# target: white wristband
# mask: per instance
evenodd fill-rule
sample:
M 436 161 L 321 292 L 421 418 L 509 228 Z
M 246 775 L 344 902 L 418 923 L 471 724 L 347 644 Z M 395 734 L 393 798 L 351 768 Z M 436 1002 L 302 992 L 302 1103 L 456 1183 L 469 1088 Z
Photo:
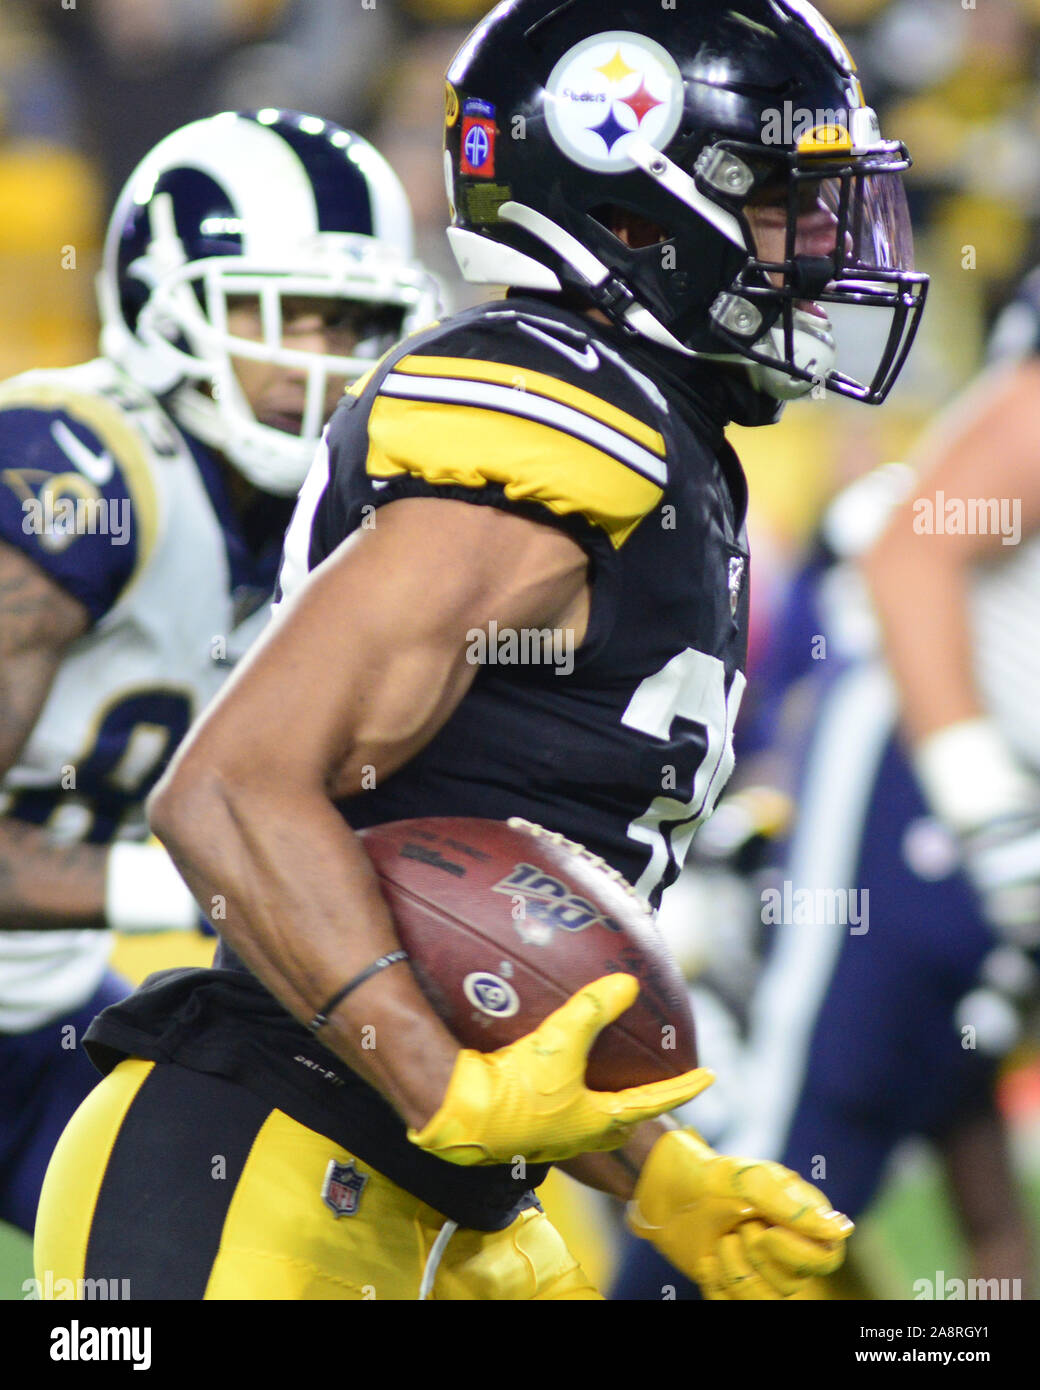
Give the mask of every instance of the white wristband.
M 956 833 L 967 832 L 994 818 L 1036 809 L 1040 804 L 1040 783 L 1022 768 L 992 720 L 981 717 L 948 725 L 920 742 L 913 751 L 913 765 L 923 792 L 933 812 Z
M 154 839 L 145 843 L 117 842 L 110 849 L 107 859 L 105 905 L 106 918 L 109 926 L 123 933 L 153 932 L 192 929 L 199 923 L 200 910 L 166 850 Z

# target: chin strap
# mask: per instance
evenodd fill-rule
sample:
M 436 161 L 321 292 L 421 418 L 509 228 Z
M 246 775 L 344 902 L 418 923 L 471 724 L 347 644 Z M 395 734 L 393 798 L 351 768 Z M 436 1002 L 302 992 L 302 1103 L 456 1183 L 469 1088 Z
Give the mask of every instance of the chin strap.
M 794 365 L 811 374 L 811 380 L 793 377 L 781 368 L 755 362 L 747 362 L 749 377 L 754 387 L 777 400 L 790 400 L 804 397 L 827 379 L 835 364 L 835 347 L 829 319 L 821 319 L 803 310 L 794 309 L 793 351 Z M 777 356 L 778 363 L 783 361 L 784 333 L 782 329 L 774 327 L 753 345 L 756 349 Z
M 586 283 L 589 300 L 607 313 L 616 326 L 691 358 L 731 362 L 746 368 L 752 389 L 780 402 L 806 396 L 834 367 L 834 346 L 829 322 L 794 309 L 794 363 L 812 375 L 811 381 L 793 377 L 779 366 L 755 362 L 738 353 L 705 353 L 686 348 L 587 247 L 543 213 L 511 199 L 499 207 L 500 220 L 517 225 L 555 252 Z M 737 219 L 700 193 L 692 179 L 645 142 L 632 143 L 633 157 L 637 164 L 744 250 L 746 245 Z M 783 331 L 773 328 L 754 342 L 753 347 L 783 363 Z M 528 266 L 545 269 L 525 255 L 522 275 L 514 282 L 520 287 L 535 287 L 527 271 Z M 476 275 L 471 251 L 467 263 L 458 255 L 464 273 Z M 475 243 L 484 239 L 467 233 Z M 558 287 L 558 276 L 551 277 Z

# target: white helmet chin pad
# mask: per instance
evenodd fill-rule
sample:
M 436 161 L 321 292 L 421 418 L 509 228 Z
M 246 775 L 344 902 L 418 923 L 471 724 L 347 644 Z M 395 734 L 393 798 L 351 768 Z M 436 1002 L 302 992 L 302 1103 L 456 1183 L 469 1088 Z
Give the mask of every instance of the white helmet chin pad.
M 793 361 L 797 367 L 809 373 L 811 380 L 802 380 L 779 367 L 773 368 L 760 363 L 745 361 L 748 376 L 755 389 L 780 401 L 797 399 L 823 387 L 828 374 L 835 366 L 836 348 L 829 318 L 796 307 L 793 311 Z M 775 326 L 753 344 L 755 350 L 776 357 L 778 361 L 784 361 L 784 333 L 781 327 Z
M 631 327 L 643 336 L 692 358 L 731 363 L 744 369 L 754 389 L 779 401 L 798 399 L 824 386 L 828 373 L 835 363 L 836 347 L 829 318 L 799 308 L 793 309 L 793 363 L 809 373 L 812 379 L 805 380 L 793 376 L 781 366 L 771 367 L 734 353 L 699 353 L 683 347 L 654 316 L 640 305 L 628 310 L 626 318 Z M 782 327 L 775 326 L 752 344 L 755 350 L 769 355 L 779 362 L 784 362 L 784 336 Z

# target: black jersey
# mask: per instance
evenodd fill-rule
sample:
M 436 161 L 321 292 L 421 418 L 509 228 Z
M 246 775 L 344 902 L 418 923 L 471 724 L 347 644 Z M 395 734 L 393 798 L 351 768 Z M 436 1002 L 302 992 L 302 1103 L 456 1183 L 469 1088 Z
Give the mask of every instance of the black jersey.
M 677 873 L 694 826 L 711 808 L 732 767 L 731 729 L 744 684 L 748 563 L 743 530 L 745 496 L 742 472 L 721 431 L 681 383 L 668 381 L 583 318 L 527 299 L 477 308 L 400 345 L 335 416 L 328 433 L 328 471 L 312 477 L 288 535 L 282 583 L 289 590 L 380 507 L 402 497 L 445 496 L 516 511 L 567 531 L 589 555 L 592 598 L 588 633 L 573 653 L 521 633 L 478 644 L 485 663 L 455 713 L 422 751 L 393 776 L 339 804 L 355 828 L 413 816 L 525 817 L 585 844 L 626 875 L 653 903 Z
M 453 715 L 422 751 L 393 775 L 337 804 L 354 828 L 419 816 L 523 817 L 584 844 L 619 870 L 652 902 L 676 875 L 695 828 L 710 811 L 732 768 L 732 727 L 744 686 L 748 600 L 744 479 L 723 434 L 725 393 L 717 390 L 721 373 L 698 367 L 679 380 L 661 362 L 672 354 L 641 351 L 589 318 L 534 298 L 516 298 L 471 309 L 404 341 L 349 393 L 334 417 L 287 534 L 280 585 L 286 594 L 382 507 L 404 497 L 443 497 L 505 509 L 565 530 L 588 554 L 591 604 L 587 634 L 572 651 L 531 634 L 482 634 L 482 668 Z M 460 1169 L 416 1150 L 384 1101 L 288 1017 L 222 943 L 214 972 L 181 972 L 104 1015 L 91 1040 L 131 1051 L 136 1016 L 152 1037 L 167 1008 L 215 1016 L 221 1044 L 211 1049 L 186 1027 L 175 1057 L 213 1070 L 213 1055 L 237 1032 L 251 1060 L 235 1063 L 245 1085 L 270 1075 L 273 1103 L 313 1128 L 323 1069 L 336 1079 L 326 1090 L 341 1142 L 379 1170 L 462 1224 L 491 1228 L 512 1218 L 520 1200 L 508 1168 Z M 294 1046 L 301 1090 L 310 1096 L 305 1115 L 286 1092 Z M 278 1045 L 286 1062 L 273 1066 Z

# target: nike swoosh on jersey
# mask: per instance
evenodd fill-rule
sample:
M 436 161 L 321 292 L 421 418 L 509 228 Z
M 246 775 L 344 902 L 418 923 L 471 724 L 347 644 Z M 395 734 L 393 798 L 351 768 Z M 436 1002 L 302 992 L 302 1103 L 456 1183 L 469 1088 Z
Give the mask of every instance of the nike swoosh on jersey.
M 99 486 L 106 484 L 112 477 L 114 470 L 114 461 L 111 453 L 107 450 L 100 454 L 96 454 L 79 440 L 62 421 L 54 421 L 51 427 L 51 433 L 54 441 L 74 466 L 92 482 Z
M 583 370 L 589 372 L 596 370 L 600 364 L 600 357 L 593 346 L 587 345 L 582 353 L 547 334 L 530 324 L 521 321 L 519 327 L 529 334 L 535 336 L 548 346 L 556 350 L 567 357 Z

